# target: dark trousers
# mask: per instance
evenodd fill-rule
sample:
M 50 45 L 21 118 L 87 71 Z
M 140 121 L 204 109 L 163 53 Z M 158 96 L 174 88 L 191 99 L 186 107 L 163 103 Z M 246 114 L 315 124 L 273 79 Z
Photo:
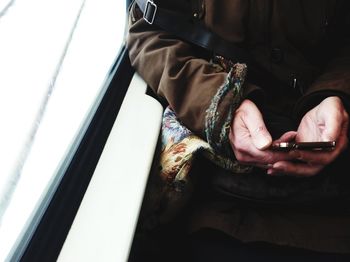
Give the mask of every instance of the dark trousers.
M 350 262 L 350 254 L 336 254 L 316 252 L 302 249 L 280 246 L 261 242 L 247 243 L 243 243 L 219 231 L 211 229 L 203 229 L 195 233 L 186 236 L 179 231 L 173 228 L 167 232 L 163 232 L 153 238 L 146 238 L 142 241 L 135 239 L 130 255 L 129 262 L 157 261 L 168 262 L 226 262 L 230 261 L 239 262 L 316 262 Z
M 300 249 L 297 248 L 285 247 L 260 242 L 256 243 L 243 243 L 219 231 L 209 229 L 205 229 L 196 233 L 189 238 L 190 246 L 190 257 L 188 261 L 192 261 L 211 262 L 215 261 L 226 262 L 230 261 L 241 262 L 245 261 L 252 262 L 259 262 L 263 261 L 270 262 L 277 262 L 281 261 L 286 262 L 323 262 L 350 261 L 350 255 L 323 253 Z
M 222 232 L 212 229 L 203 229 L 197 232 L 190 234 L 185 233 L 186 223 L 186 213 L 185 211 L 183 217 L 177 218 L 175 222 L 167 226 L 148 233 L 137 231 L 130 254 L 129 262 L 151 261 L 174 262 L 183 262 L 187 261 L 200 262 L 222 262 L 231 261 L 238 262 L 242 261 L 255 262 L 265 261 L 270 262 L 280 261 L 285 262 L 329 262 L 340 262 L 345 261 L 350 262 L 350 254 L 337 254 L 318 252 L 302 249 L 276 245 L 260 242 L 248 243 L 244 243 Z M 330 170 L 334 168 L 345 173 L 345 177 L 332 176 L 331 179 L 336 181 L 344 192 L 349 189 L 349 179 L 347 166 L 349 161 L 350 149 L 348 148 L 339 158 L 336 164 L 329 167 Z M 210 174 L 203 176 L 203 174 L 212 170 L 208 165 L 202 165 L 203 162 L 199 165 L 193 167 L 200 169 L 191 171 L 201 173 L 200 179 L 198 183 L 196 195 L 211 197 L 210 191 L 213 190 L 212 185 L 213 185 Z M 348 207 L 349 198 L 344 199 L 344 203 L 337 201 L 341 208 Z M 203 200 L 200 196 L 196 201 L 201 201 Z M 333 173 L 336 175 L 339 171 Z M 338 207 L 333 204 L 334 208 Z M 322 202 L 324 206 L 327 204 Z

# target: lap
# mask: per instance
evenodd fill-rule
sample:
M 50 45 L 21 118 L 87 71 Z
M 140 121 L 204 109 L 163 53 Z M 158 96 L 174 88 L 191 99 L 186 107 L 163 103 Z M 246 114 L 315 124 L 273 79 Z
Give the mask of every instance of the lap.
M 237 262 L 244 261 L 264 261 L 273 262 L 282 261 L 286 262 L 291 261 L 296 261 L 301 262 L 306 261 L 311 262 L 346 261 L 350 261 L 350 255 L 346 254 L 320 253 L 308 250 L 283 246 L 279 246 L 261 242 L 245 243 L 239 241 L 219 231 L 210 229 L 204 229 L 192 235 L 189 239 L 189 244 L 191 248 L 191 261 L 200 261 L 204 262 L 215 261 L 233 261 Z

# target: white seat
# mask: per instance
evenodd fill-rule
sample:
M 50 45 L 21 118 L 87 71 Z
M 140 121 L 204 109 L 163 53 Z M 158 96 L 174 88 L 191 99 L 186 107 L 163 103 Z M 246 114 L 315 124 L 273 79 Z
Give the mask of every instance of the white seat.
M 87 190 L 59 256 L 58 261 L 127 261 L 141 205 L 159 134 L 163 109 L 159 102 L 145 94 L 148 85 L 135 73 L 117 118 L 112 129 Z

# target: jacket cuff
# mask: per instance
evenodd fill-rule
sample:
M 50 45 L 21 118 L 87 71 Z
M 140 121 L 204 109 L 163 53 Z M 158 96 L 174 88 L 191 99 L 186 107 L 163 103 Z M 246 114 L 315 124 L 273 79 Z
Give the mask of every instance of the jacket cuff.
M 335 96 L 339 97 L 342 101 L 347 112 L 350 114 L 350 97 L 347 93 L 335 90 L 322 90 L 320 91 L 314 92 L 304 96 L 298 101 L 294 109 L 294 114 L 293 114 L 298 122 L 300 122 L 304 115 L 313 108 L 322 102 L 326 98 L 331 96 Z
M 207 141 L 214 150 L 214 151 L 233 159 L 235 158 L 230 145 L 229 138 L 229 131 L 233 116 L 233 114 L 243 100 L 243 85 L 246 74 L 246 64 L 234 64 L 227 76 L 225 83 L 219 88 L 216 94 L 213 98 L 209 107 L 206 111 L 205 124 L 205 133 Z
M 264 108 L 264 107 L 266 103 L 266 95 L 262 88 L 259 87 L 249 82 L 245 82 L 243 86 L 243 88 L 242 101 L 246 99 L 248 99 L 255 103 L 256 106 L 260 109 Z

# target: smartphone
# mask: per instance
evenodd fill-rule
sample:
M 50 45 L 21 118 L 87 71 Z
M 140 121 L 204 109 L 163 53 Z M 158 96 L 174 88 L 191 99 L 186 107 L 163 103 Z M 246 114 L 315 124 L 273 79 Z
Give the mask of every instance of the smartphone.
M 277 150 L 286 151 L 299 149 L 297 150 L 321 151 L 330 151 L 334 149 L 336 145 L 336 141 L 328 141 L 324 142 L 277 142 L 272 144 L 272 149 Z

